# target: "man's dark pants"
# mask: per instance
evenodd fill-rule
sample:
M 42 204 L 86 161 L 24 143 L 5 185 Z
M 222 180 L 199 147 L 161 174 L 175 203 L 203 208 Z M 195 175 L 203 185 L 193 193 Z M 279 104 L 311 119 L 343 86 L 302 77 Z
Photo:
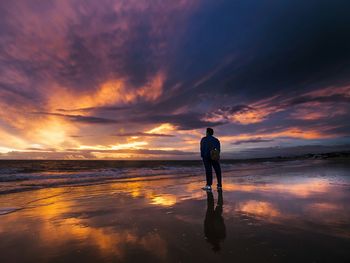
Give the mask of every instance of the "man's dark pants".
M 203 162 L 205 167 L 206 173 L 206 177 L 207 185 L 211 186 L 212 184 L 213 179 L 212 170 L 212 166 L 214 169 L 216 174 L 218 187 L 219 186 L 222 187 L 222 180 L 220 163 L 218 161 L 214 161 L 209 158 L 203 158 Z

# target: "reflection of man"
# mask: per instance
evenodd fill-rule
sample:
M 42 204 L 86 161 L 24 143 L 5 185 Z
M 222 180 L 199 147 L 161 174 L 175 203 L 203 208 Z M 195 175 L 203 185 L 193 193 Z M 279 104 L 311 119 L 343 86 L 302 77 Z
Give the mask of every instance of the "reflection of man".
M 223 197 L 221 189 L 218 193 L 218 200 L 216 208 L 214 210 L 214 199 L 212 191 L 207 192 L 207 209 L 206 216 L 204 222 L 204 233 L 207 240 L 212 245 L 212 249 L 216 252 L 220 250 L 220 243 L 225 239 L 226 235 L 226 230 L 223 217 L 222 218 L 223 206 Z

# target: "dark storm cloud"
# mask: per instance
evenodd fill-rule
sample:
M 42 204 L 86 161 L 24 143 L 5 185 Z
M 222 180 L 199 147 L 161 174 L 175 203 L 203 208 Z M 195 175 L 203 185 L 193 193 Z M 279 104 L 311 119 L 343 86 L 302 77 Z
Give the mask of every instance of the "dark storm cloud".
M 234 145 L 238 145 L 250 143 L 257 143 L 266 142 L 270 142 L 274 141 L 271 139 L 267 139 L 259 138 L 260 137 L 246 140 L 239 140 L 232 143 Z
M 162 55 L 167 45 L 169 36 L 177 33 L 175 25 L 182 23 L 190 10 L 182 10 L 182 5 L 187 7 L 187 0 L 176 3 L 171 1 L 155 1 L 151 3 L 147 1 L 113 1 L 103 0 L 98 2 L 94 1 L 77 1 L 73 3 L 62 1 L 53 1 L 49 3 L 37 3 L 29 0 L 26 4 L 15 1 L 8 3 L 2 2 L 0 6 L 6 16 L 2 17 L 4 26 L 0 28 L 0 42 L 7 47 L 0 50 L 0 68 L 11 66 L 19 74 L 37 81 L 36 85 L 41 86 L 45 82 L 55 83 L 75 91 L 87 92 L 95 89 L 105 81 L 111 79 L 123 79 L 128 85 L 129 90 L 142 86 L 165 65 Z M 172 28 L 172 33 L 167 29 Z M 168 19 L 168 15 L 173 19 Z
M 12 97 L 14 97 L 10 95 L 15 95 L 13 96 L 18 97 L 31 100 L 32 99 L 34 99 L 34 95 L 29 93 L 31 92 L 19 90 L 15 85 L 11 85 L 4 83 L 0 83 L 0 91 L 4 99 L 5 96 Z
M 111 136 L 124 137 L 135 137 L 133 136 L 142 137 L 173 137 L 175 136 L 170 134 L 152 133 L 138 132 L 134 132 L 132 133 L 122 133 L 114 134 Z
M 350 56 L 350 19 L 346 11 L 350 6 L 346 1 L 311 1 L 305 2 L 287 1 L 276 3 L 257 1 L 222 1 L 215 4 L 205 3 L 191 18 L 186 32 L 176 48 L 174 46 L 176 56 L 170 58 L 169 77 L 166 88 L 172 96 L 163 97 L 154 107 L 170 113 L 186 105 L 198 106 L 198 111 L 206 110 L 215 111 L 220 104 L 223 109 L 230 107 L 229 111 L 235 111 L 237 106 L 231 106 L 228 100 L 250 104 L 260 99 L 276 95 L 285 97 L 298 95 L 302 97 L 287 103 L 291 105 L 314 101 L 331 101 L 335 102 L 348 101 L 340 94 L 327 98 L 313 98 L 303 97 L 303 93 L 334 85 L 334 87 L 349 84 Z M 170 87 L 181 80 L 179 88 L 174 92 Z M 276 104 L 280 103 L 276 98 Z
M 79 122 L 93 124 L 114 124 L 119 122 L 116 120 L 103 118 L 90 116 L 74 115 L 65 115 L 74 122 Z
M 349 1 L 285 1 L 281 2 L 253 1 L 223 1 L 211 8 L 205 9 L 193 17 L 186 36 L 186 41 L 181 47 L 183 51 L 179 56 L 177 70 L 186 74 L 187 78 L 207 73 L 228 55 L 235 54 L 234 58 L 231 63 L 216 73 L 196 89 L 183 92 L 195 99 L 196 93 L 207 92 L 211 94 L 223 93 L 251 101 L 277 94 L 294 94 L 331 85 L 344 85 L 349 83 L 350 57 L 350 18 L 347 11 L 350 7 Z
M 188 112 L 190 113 L 183 114 L 161 115 L 151 115 L 146 119 L 142 120 L 137 118 L 136 120 L 141 122 L 156 123 L 170 123 L 176 126 L 180 129 L 185 130 L 189 130 L 208 127 L 212 126 L 213 127 L 224 124 L 226 122 L 222 121 L 205 121 L 201 119 L 204 118 L 204 115 L 196 113 L 194 113 Z
M 137 0 L 120 1 L 106 0 L 81 0 L 73 1 L 57 0 L 40 2 L 39 1 L 0 1 L 0 119 L 5 124 L 0 127 L 0 136 L 7 125 L 17 131 L 23 131 L 25 127 L 31 127 L 32 132 L 15 134 L 14 144 L 30 149 L 30 144 L 45 144 L 46 139 L 39 143 L 35 134 L 44 134 L 49 139 L 62 137 L 60 148 L 73 147 L 68 145 L 82 143 L 84 134 L 95 134 L 96 142 L 85 137 L 83 145 L 103 145 L 107 142 L 97 140 L 114 133 L 109 130 L 126 128 L 124 133 L 117 136 L 144 136 L 145 141 L 168 137 L 168 142 L 172 141 L 171 135 L 156 134 L 150 135 L 143 132 L 167 122 L 175 126 L 174 134 L 181 129 L 194 136 L 192 130 L 215 126 L 218 135 L 228 136 L 244 134 L 244 140 L 235 140 L 233 144 L 242 146 L 246 143 L 270 142 L 259 134 L 275 134 L 283 138 L 300 133 L 300 139 L 342 137 L 350 134 L 350 129 L 347 124 L 350 111 L 350 30 L 349 1 L 311 1 L 205 0 L 157 1 Z M 68 129 L 59 134 L 53 134 L 60 128 L 42 132 L 47 122 Z M 63 137 L 67 134 L 75 134 L 69 139 Z
M 346 1 L 303 1 L 290 1 L 277 4 L 278 9 L 272 8 L 266 11 L 270 18 L 263 27 L 262 37 L 252 51 L 252 56 L 248 63 L 244 64 L 234 71 L 228 82 L 225 91 L 230 92 L 239 92 L 239 90 L 254 91 L 253 96 L 265 96 L 269 94 L 281 93 L 281 91 L 292 92 L 333 84 L 349 84 L 350 32 L 350 18 L 345 10 L 349 10 L 350 4 Z
M 73 36 L 68 36 L 67 40 L 69 44 L 68 46 L 69 54 L 65 61 L 61 61 L 58 73 L 57 79 L 62 85 L 70 87 L 77 89 L 81 88 L 82 90 L 91 89 L 96 87 L 106 78 L 102 59 L 97 57 L 94 50 L 87 48 L 87 40 L 82 38 L 75 35 L 71 35 Z
M 222 106 L 215 110 L 207 113 L 207 119 L 214 120 L 228 120 L 236 124 L 231 128 L 225 129 L 224 134 L 251 133 L 265 131 L 274 132 L 289 128 L 310 129 L 317 131 L 326 131 L 330 135 L 342 136 L 350 133 L 350 130 L 345 127 L 350 110 L 350 87 L 329 87 L 331 88 L 320 89 L 309 92 L 302 95 L 291 96 L 285 95 L 279 95 L 266 99 L 256 101 L 249 105 L 244 105 Z
M 203 115 L 195 113 L 178 114 L 166 115 L 152 115 L 147 112 L 143 114 L 140 112 L 134 116 L 129 116 L 129 113 L 122 116 L 116 116 L 116 119 L 105 118 L 101 117 L 85 115 L 79 115 L 67 114 L 48 112 L 33 112 L 30 114 L 39 115 L 47 115 L 56 116 L 68 119 L 73 122 L 93 124 L 115 124 L 119 123 L 150 124 L 155 124 L 170 123 L 182 130 L 188 130 L 202 128 L 211 126 L 213 127 L 224 124 L 224 121 L 210 122 L 212 121 L 202 121 Z M 131 135 L 131 132 L 129 136 L 139 136 L 137 135 Z M 150 134 L 147 135 L 151 136 Z
M 237 127 L 237 133 L 243 132 L 244 133 L 258 133 L 256 134 L 262 133 L 268 135 L 268 134 L 279 133 L 289 129 L 297 129 L 300 131 L 300 135 L 302 138 L 303 133 L 307 133 L 307 131 L 311 131 L 322 134 L 325 136 L 336 137 L 342 137 L 350 135 L 350 127 L 347 123 L 348 115 L 345 114 L 341 115 L 335 115 L 333 116 L 331 112 L 329 114 L 316 119 L 305 119 L 293 118 L 289 116 L 290 112 L 286 111 L 284 112 L 278 112 L 272 117 L 264 121 L 264 122 L 248 125 L 245 127 Z
M 92 124 L 112 124 L 119 123 L 119 121 L 118 120 L 103 118 L 93 116 L 73 115 L 56 113 L 40 112 L 34 112 L 31 114 L 44 115 L 48 115 L 61 117 L 66 118 L 72 121 L 73 122 L 83 123 Z
M 197 104 L 203 93 L 221 93 L 244 98 L 247 102 L 284 91 L 288 93 L 313 89 L 330 84 L 348 83 L 350 38 L 350 19 L 346 11 L 350 5 L 345 1 L 291 1 L 277 2 L 253 1 L 221 1 L 215 4 L 205 0 L 189 19 L 186 30 L 172 25 L 181 25 L 181 16 L 174 21 L 154 19 L 162 4 L 148 5 L 141 0 L 140 4 L 125 4 L 125 12 L 119 12 L 112 8 L 112 2 L 103 1 L 98 5 L 89 0 L 86 4 L 79 2 L 75 5 L 63 5 L 58 11 L 67 12 L 71 17 L 71 22 L 67 20 L 47 21 L 56 24 L 57 29 L 65 38 L 64 52 L 68 55 L 51 54 L 44 49 L 40 58 L 20 57 L 15 59 L 11 53 L 3 52 L 4 56 L 26 75 L 33 75 L 43 79 L 45 75 L 72 89 L 84 91 L 95 88 L 108 78 L 122 77 L 127 79 L 131 89 L 144 84 L 161 67 L 166 67 L 169 72 L 167 84 L 163 89 L 168 90 L 174 84 L 180 81 L 184 84 L 173 96 L 160 106 L 170 113 L 185 104 L 192 103 Z M 19 23 L 7 23 L 6 29 L 13 28 L 12 35 L 20 34 Z M 54 5 L 47 4 L 45 8 L 33 5 L 31 10 L 38 12 L 50 10 Z M 199 80 L 214 71 L 211 75 L 196 88 L 192 89 Z M 231 61 L 215 70 L 228 57 L 232 57 Z M 175 17 L 180 10 L 173 9 L 170 16 Z M 7 9 L 12 5 L 6 4 Z M 160 48 L 164 44 L 167 48 Z M 133 5 L 141 8 L 132 8 Z M 4 34 L 9 31 L 4 29 Z
M 341 136 L 345 137 L 350 138 L 350 124 L 348 122 L 348 118 L 343 118 L 342 120 L 338 120 L 337 124 L 342 122 L 343 124 L 344 125 L 339 125 L 335 126 L 329 130 L 333 134 L 343 135 Z
M 289 103 L 289 106 L 292 106 L 306 103 L 313 102 L 325 103 L 329 102 L 334 103 L 350 103 L 350 95 L 349 93 L 347 97 L 346 94 L 335 94 L 337 95 L 313 97 L 309 96 L 301 96 L 291 100 Z
M 57 111 L 62 112 L 82 112 L 99 111 L 119 111 L 123 110 L 130 109 L 130 107 L 124 106 L 109 106 L 102 107 L 103 106 L 99 107 L 88 107 L 84 108 L 68 109 L 56 109 Z
M 56 149 L 54 148 L 46 148 L 42 149 L 44 148 L 29 147 L 24 150 L 29 151 L 33 151 L 37 152 L 35 151 L 44 152 L 56 152 Z

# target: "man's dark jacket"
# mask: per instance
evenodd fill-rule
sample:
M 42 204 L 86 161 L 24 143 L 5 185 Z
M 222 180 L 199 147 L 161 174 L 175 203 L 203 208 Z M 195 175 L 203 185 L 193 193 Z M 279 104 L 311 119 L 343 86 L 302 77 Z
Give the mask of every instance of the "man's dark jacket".
M 211 158 L 210 153 L 210 151 L 214 148 L 218 149 L 220 153 L 221 149 L 220 148 L 220 142 L 218 139 L 211 135 L 207 135 L 207 136 L 202 138 L 200 143 L 201 157 L 204 158 Z

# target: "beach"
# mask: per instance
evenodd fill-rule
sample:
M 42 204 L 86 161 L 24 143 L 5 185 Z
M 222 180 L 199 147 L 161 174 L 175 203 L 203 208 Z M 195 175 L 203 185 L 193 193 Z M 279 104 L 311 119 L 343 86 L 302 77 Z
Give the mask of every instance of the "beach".
M 350 166 L 347 161 L 317 160 L 292 160 L 283 162 L 243 163 L 223 163 L 223 192 L 218 192 L 214 186 L 211 194 L 200 189 L 205 183 L 204 169 L 199 161 L 186 164 L 180 162 L 137 164 L 103 168 L 104 164 L 92 165 L 63 171 L 64 165 L 53 167 L 47 164 L 40 164 L 41 169 L 28 171 L 29 163 L 21 164 L 22 170 L 13 170 L 18 164 L 3 164 L 0 185 L 0 248 L 1 262 L 194 262 L 350 262 Z

